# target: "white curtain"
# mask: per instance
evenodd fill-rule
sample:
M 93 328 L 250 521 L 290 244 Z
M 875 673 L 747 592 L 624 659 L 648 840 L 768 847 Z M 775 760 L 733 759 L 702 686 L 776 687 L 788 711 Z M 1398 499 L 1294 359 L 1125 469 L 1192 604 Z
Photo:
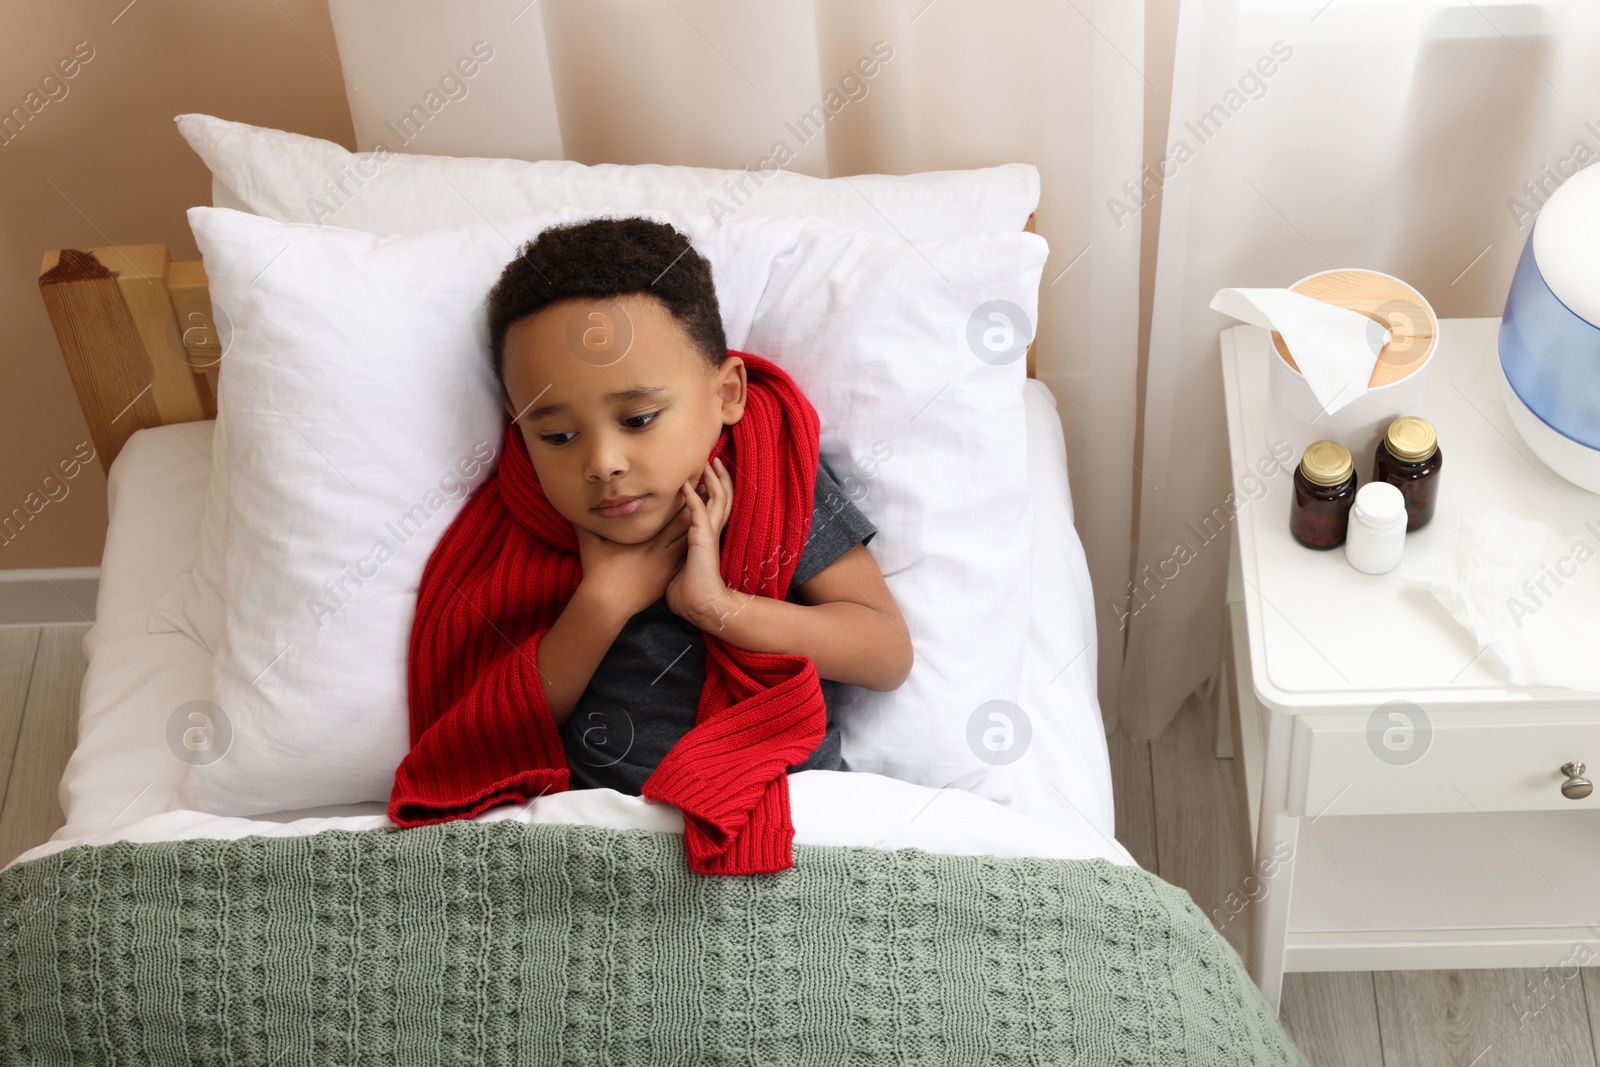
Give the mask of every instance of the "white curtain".
M 1229 286 L 1282 286 L 1329 267 L 1368 267 L 1400 277 L 1421 291 L 1441 317 L 1498 316 L 1538 207 L 1563 177 L 1600 155 L 1600 40 L 1593 0 L 1501 3 L 1469 0 L 1181 0 L 1165 154 L 1172 162 L 1149 161 L 1164 177 L 1141 440 L 1135 599 L 1123 676 L 1121 722 L 1132 734 L 1152 736 L 1163 728 L 1186 696 L 1215 670 L 1228 556 L 1226 536 L 1207 542 L 1195 532 L 1206 517 L 1231 514 L 1223 504 L 1231 488 L 1216 333 L 1232 321 L 1207 308 L 1217 289 Z M 1492 395 L 1472 399 L 1486 408 L 1501 403 Z M 1460 478 L 1443 491 L 1471 492 Z M 1315 604 L 1278 607 L 1314 614 Z
M 1097 596 L 1099 691 L 1108 726 L 1152 737 L 1216 667 L 1228 553 L 1225 535 L 1203 542 L 1193 531 L 1232 513 L 1216 333 L 1230 322 L 1206 306 L 1219 287 L 1284 285 L 1329 266 L 1377 268 L 1414 284 L 1443 316 L 1497 316 L 1537 207 L 1561 179 L 1600 154 L 1600 42 L 1594 0 L 996 0 L 771 0 L 760 5 L 716 0 L 329 0 L 360 149 L 381 141 L 410 152 L 756 167 L 781 140 L 793 154 L 788 169 L 821 176 L 922 171 L 1022 161 L 1038 165 L 1043 183 L 1037 226 L 1052 246 L 1040 300 L 1038 375 L 1053 388 L 1065 427 L 1076 514 Z M 393 124 L 481 40 L 494 50 L 419 134 L 397 144 Z M 800 139 L 790 124 L 832 93 L 845 99 L 820 136 Z M 871 78 L 845 79 L 873 49 L 892 52 Z
M 1036 226 L 1052 247 L 1040 299 L 1037 375 L 1053 387 L 1065 427 L 1076 518 L 1097 592 L 1119 590 L 1127 579 L 1132 527 L 1139 300 L 1139 220 L 1114 220 L 1105 208 L 1106 191 L 1138 176 L 1143 159 L 1143 6 L 1123 0 L 766 0 L 470 0 L 329 0 L 358 143 L 426 153 L 572 159 L 586 163 L 660 163 L 732 168 L 759 165 L 781 140 L 795 156 L 786 169 L 821 176 L 955 169 L 1018 161 L 1037 165 L 1043 182 Z M 397 144 L 395 123 L 480 39 L 494 52 L 412 139 Z M 1104 711 L 1114 715 L 1124 647 L 1114 614 L 1102 609 L 1097 677 Z M 819 102 L 835 110 L 822 135 L 802 140 L 791 126 Z M 889 54 L 870 79 L 853 73 L 862 56 Z

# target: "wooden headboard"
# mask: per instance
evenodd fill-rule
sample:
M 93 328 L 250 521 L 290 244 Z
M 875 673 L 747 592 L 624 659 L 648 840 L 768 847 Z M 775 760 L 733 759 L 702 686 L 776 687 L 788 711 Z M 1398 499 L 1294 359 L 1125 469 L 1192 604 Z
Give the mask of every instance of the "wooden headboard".
M 165 243 L 51 251 L 44 256 L 39 278 L 40 289 L 101 462 L 106 470 L 130 435 L 142 428 L 215 417 L 215 380 L 221 353 L 201 262 L 173 262 Z
M 174 262 L 165 243 L 54 250 L 45 254 L 38 283 L 100 460 L 107 472 L 126 440 L 139 429 L 216 417 L 216 384 L 223 356 L 201 261 Z M 1036 377 L 1035 340 L 1026 352 L 1027 377 Z M 1030 214 L 1024 229 L 1036 233 L 1034 215 Z

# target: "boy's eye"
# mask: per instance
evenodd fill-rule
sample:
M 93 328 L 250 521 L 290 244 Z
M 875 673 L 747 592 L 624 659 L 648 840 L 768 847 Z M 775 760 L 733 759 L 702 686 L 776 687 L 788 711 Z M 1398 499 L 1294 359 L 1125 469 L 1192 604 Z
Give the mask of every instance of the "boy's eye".
M 564 433 L 541 435 L 540 440 L 553 445 L 564 445 L 574 434 L 568 432 Z
M 624 424 L 634 428 L 642 428 L 652 422 L 661 413 L 657 411 L 642 414 L 630 417 L 623 420 Z

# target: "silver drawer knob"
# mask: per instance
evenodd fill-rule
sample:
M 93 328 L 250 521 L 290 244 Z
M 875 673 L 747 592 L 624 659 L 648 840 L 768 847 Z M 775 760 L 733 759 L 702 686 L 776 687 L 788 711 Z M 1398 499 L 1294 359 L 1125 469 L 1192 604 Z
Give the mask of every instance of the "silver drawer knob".
M 1562 764 L 1561 771 L 1567 777 L 1560 788 L 1563 796 L 1571 800 L 1581 800 L 1590 796 L 1593 790 L 1592 782 L 1585 777 L 1586 766 L 1581 760 Z

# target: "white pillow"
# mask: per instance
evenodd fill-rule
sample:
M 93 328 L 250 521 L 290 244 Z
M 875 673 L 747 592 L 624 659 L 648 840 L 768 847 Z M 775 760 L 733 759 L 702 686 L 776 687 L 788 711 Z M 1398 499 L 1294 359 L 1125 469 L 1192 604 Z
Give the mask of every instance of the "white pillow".
M 598 214 L 577 209 L 387 239 L 344 228 L 284 224 L 227 209 L 193 208 L 188 215 L 203 254 L 213 301 L 233 322 L 232 345 L 218 395 L 232 485 L 226 524 L 225 622 L 214 665 L 214 699 L 227 717 L 233 741 L 223 759 L 190 768 L 179 795 L 183 806 L 232 815 L 388 799 L 394 769 L 409 747 L 404 663 L 416 592 L 425 561 L 469 491 L 488 476 L 504 423 L 488 358 L 482 298 L 520 244 L 553 222 Z M 1023 360 L 986 362 L 968 344 L 975 309 L 998 299 L 1022 311 L 1016 355 L 1030 337 L 1047 244 L 1037 235 L 1007 231 L 941 242 L 912 242 L 810 219 L 713 220 L 648 212 L 680 226 L 712 263 L 729 345 L 770 357 L 790 371 L 818 409 L 829 464 L 868 488 L 859 505 L 881 531 L 869 546 L 905 616 L 919 657 L 909 680 L 892 694 L 877 695 L 844 744 L 845 764 L 939 786 L 968 774 L 962 786 L 1004 803 L 1010 786 L 967 746 L 968 719 L 980 703 L 1022 699 L 1033 539 L 1026 455 Z
M 914 239 L 943 238 L 990 230 L 1020 230 L 1039 202 L 1037 168 L 1024 164 L 900 176 L 868 175 L 827 180 L 783 171 L 754 178 L 741 171 L 654 165 L 585 165 L 573 162 L 443 157 L 386 152 L 352 153 L 333 142 L 195 113 L 176 116 L 178 129 L 213 173 L 213 202 L 286 222 L 329 223 L 379 234 L 413 234 L 446 225 L 472 225 L 496 218 L 573 207 L 655 209 L 691 214 L 714 212 L 714 202 L 734 206 L 738 217 L 819 216 L 853 226 Z M 229 494 L 229 473 L 220 461 L 226 450 L 216 447 L 199 554 L 159 600 L 148 623 L 150 632 L 183 631 L 214 653 L 222 623 L 222 506 Z M 221 314 L 217 325 L 226 342 L 231 326 Z
M 661 210 L 718 217 L 822 216 L 846 225 L 918 239 L 946 238 L 993 230 L 1020 231 L 1040 200 L 1037 168 L 1017 163 L 967 170 L 825 179 L 778 169 L 770 172 L 659 165 L 587 165 L 565 160 L 534 161 L 423 155 L 385 151 L 352 153 L 334 142 L 196 113 L 175 117 L 180 132 L 213 173 L 213 202 L 284 221 L 336 225 L 381 234 L 417 234 L 440 226 L 471 225 L 503 217 L 573 207 Z

